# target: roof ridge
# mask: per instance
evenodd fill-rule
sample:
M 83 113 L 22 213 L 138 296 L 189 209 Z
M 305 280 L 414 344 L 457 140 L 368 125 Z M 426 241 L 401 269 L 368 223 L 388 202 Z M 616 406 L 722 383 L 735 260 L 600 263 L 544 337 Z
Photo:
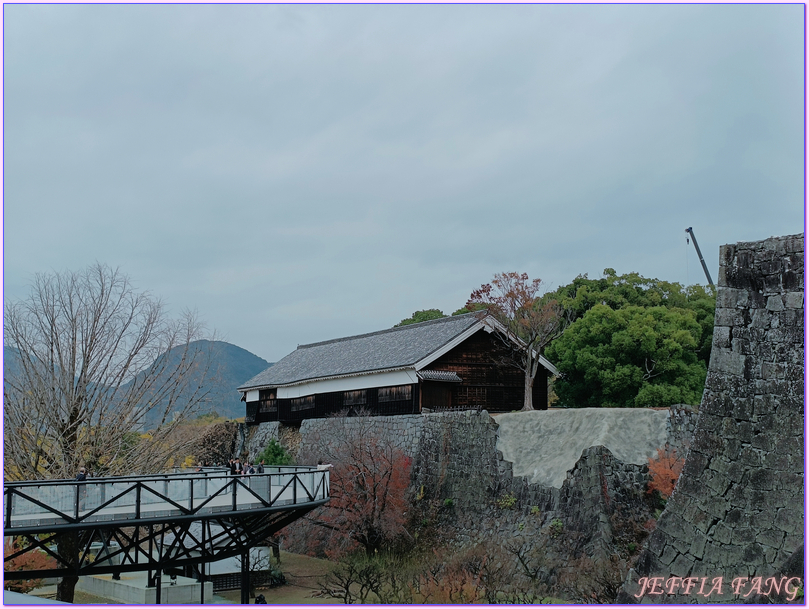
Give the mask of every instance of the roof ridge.
M 466 314 L 451 315 L 440 318 L 385 329 L 373 332 L 312 343 L 306 344 L 298 345 L 297 349 L 302 349 L 342 342 L 400 331 L 405 331 L 411 329 L 416 326 L 422 326 L 431 325 L 453 321 L 478 314 L 479 312 L 464 313 Z

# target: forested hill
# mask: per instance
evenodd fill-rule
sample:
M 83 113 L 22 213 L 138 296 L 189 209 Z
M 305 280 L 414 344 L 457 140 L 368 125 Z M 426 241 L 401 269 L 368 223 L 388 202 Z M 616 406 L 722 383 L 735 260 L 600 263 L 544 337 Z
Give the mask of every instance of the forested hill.
M 4 376 L 8 376 L 9 373 L 13 373 L 18 371 L 18 351 L 14 348 L 3 346 Z
M 232 418 L 242 417 L 245 413 L 244 406 L 235 388 L 264 370 L 272 364 L 248 351 L 230 343 L 219 341 L 197 341 L 190 344 L 202 351 L 200 360 L 210 359 L 212 365 L 208 376 L 203 381 L 203 387 L 209 391 L 209 396 L 199 409 L 201 413 L 217 412 L 221 416 Z M 17 354 L 15 350 L 4 346 L 4 371 L 13 373 L 17 368 Z M 179 349 L 176 354 L 169 352 L 168 357 L 179 356 Z
M 236 388 L 273 364 L 238 346 L 223 341 L 198 341 L 202 343 L 208 343 L 208 348 L 212 351 L 211 355 L 218 368 L 214 370 L 214 377 L 209 381 L 212 387 L 211 391 L 210 410 L 215 410 L 221 416 L 232 418 L 237 418 L 245 416 L 245 405 L 240 400 L 240 394 L 236 392 Z
M 215 412 L 224 417 L 233 418 L 243 417 L 245 413 L 245 405 L 240 400 L 240 395 L 235 389 L 243 383 L 272 365 L 265 360 L 242 348 L 226 342 L 201 340 L 190 343 L 191 347 L 202 350 L 200 361 L 210 360 L 211 366 L 205 378 L 200 380 L 210 393 L 199 409 L 201 414 Z

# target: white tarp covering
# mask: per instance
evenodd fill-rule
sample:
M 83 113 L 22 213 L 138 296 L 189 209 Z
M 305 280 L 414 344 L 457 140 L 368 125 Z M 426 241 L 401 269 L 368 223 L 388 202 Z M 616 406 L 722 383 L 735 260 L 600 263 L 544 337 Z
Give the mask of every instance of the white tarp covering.
M 497 447 L 503 454 L 504 459 L 513 462 L 513 476 L 526 476 L 530 482 L 560 488 L 568 471 L 572 469 L 586 447 L 604 445 L 619 460 L 637 465 L 646 464 L 649 457 L 657 456 L 657 449 L 664 447 L 667 437 L 667 419 L 669 411 L 627 408 L 582 408 L 508 413 L 496 416 L 495 421 L 499 424 Z

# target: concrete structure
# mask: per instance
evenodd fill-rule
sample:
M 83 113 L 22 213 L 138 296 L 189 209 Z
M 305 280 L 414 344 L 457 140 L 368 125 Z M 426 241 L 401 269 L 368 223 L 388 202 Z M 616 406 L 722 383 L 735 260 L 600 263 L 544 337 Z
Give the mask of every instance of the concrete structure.
M 42 598 L 32 595 L 15 592 L 3 589 L 3 605 L 47 605 L 70 604 L 68 603 L 51 599 Z
M 234 512 L 264 508 L 270 505 L 281 506 L 327 499 L 326 493 L 328 473 L 318 472 L 313 468 L 288 466 L 284 467 L 267 467 L 267 474 L 248 476 L 235 485 L 233 476 L 216 472 L 115 477 L 89 480 L 83 483 L 72 481 L 37 481 L 8 484 L 4 497 L 6 535 L 32 527 L 46 527 L 74 524 L 74 519 L 85 526 L 97 523 L 125 523 L 135 519 L 168 519 L 175 516 L 215 514 L 230 510 Z
M 148 587 L 147 573 L 143 572 L 122 573 L 119 580 L 112 579 L 112 574 L 83 577 L 79 578 L 76 589 L 100 597 L 120 601 L 125 604 L 143 605 L 157 603 L 157 592 L 155 587 Z M 179 576 L 174 579 L 165 576 L 161 582 L 160 603 L 173 605 L 180 604 L 199 604 L 201 599 L 200 583 L 195 579 Z M 210 603 L 213 596 L 213 583 L 209 581 L 204 583 L 204 603 Z
M 339 419 L 315 419 L 303 421 L 300 430 L 300 453 L 307 461 L 327 457 L 330 442 L 340 443 L 345 431 L 355 425 L 391 443 L 413 458 L 413 486 L 425 500 L 421 504 L 451 502 L 453 506 L 444 525 L 453 529 L 459 545 L 523 537 L 529 546 L 541 537 L 530 533 L 559 518 L 567 530 L 582 532 L 579 549 L 590 557 L 611 552 L 613 533 L 609 520 L 618 512 L 620 518 L 644 522 L 651 517 L 645 499 L 647 472 L 645 456 L 652 456 L 667 443 L 683 454 L 691 435 L 695 413 L 680 406 L 661 411 L 630 410 L 639 420 L 635 427 L 623 420 L 627 409 L 603 409 L 598 417 L 569 410 L 504 414 L 493 417 L 486 412 L 433 413 L 424 415 Z M 530 450 L 511 455 L 513 462 L 503 454 L 520 441 L 539 452 L 544 444 L 555 446 L 588 446 L 577 455 L 549 461 L 543 475 L 562 484 L 548 486 L 532 481 L 537 464 Z M 514 495 L 514 509 L 501 510 L 496 502 L 506 495 Z M 603 443 L 637 462 L 628 464 L 614 457 L 609 448 L 589 443 Z M 658 447 L 641 448 L 651 441 L 639 442 L 639 434 L 649 434 L 661 443 Z M 543 421 L 558 417 L 560 421 L 542 426 Z M 525 432 L 516 433 L 522 426 L 519 421 L 525 421 Z

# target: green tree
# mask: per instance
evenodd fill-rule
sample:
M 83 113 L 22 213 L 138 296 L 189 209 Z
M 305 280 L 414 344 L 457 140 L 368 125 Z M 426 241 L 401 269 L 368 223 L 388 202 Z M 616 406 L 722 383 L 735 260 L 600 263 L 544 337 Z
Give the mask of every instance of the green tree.
M 394 327 L 403 326 L 446 317 L 446 316 L 440 309 L 430 309 L 426 310 L 421 310 L 414 312 L 410 318 L 403 319 L 400 323 L 395 325 Z
M 293 459 L 281 445 L 275 439 L 271 439 L 268 444 L 262 452 L 255 460 L 257 462 L 264 460 L 265 465 L 288 465 L 292 463 Z
M 644 277 L 635 272 L 619 275 L 611 268 L 606 268 L 600 279 L 590 279 L 586 274 L 577 276 L 570 284 L 558 288 L 555 292 L 546 294 L 545 298 L 558 300 L 565 310 L 568 318 L 571 322 L 580 319 L 597 304 L 606 305 L 615 310 L 630 306 L 649 307 L 663 306 L 669 309 L 681 309 L 693 311 L 701 330 L 701 335 L 698 339 L 698 357 L 707 365 L 709 361 L 711 348 L 716 297 L 715 288 L 697 285 L 684 287 L 679 283 Z
M 604 304 L 597 304 L 591 308 L 546 349 L 546 355 L 562 373 L 554 388 L 562 405 L 569 407 L 666 407 L 676 403 L 699 404 L 708 368 L 698 355 L 702 331 L 695 311 L 677 308 L 630 306 L 615 310 Z
M 486 310 L 486 305 L 479 303 L 467 303 L 467 305 L 457 310 L 451 314 L 453 316 L 465 314 L 472 312 L 474 312 Z

